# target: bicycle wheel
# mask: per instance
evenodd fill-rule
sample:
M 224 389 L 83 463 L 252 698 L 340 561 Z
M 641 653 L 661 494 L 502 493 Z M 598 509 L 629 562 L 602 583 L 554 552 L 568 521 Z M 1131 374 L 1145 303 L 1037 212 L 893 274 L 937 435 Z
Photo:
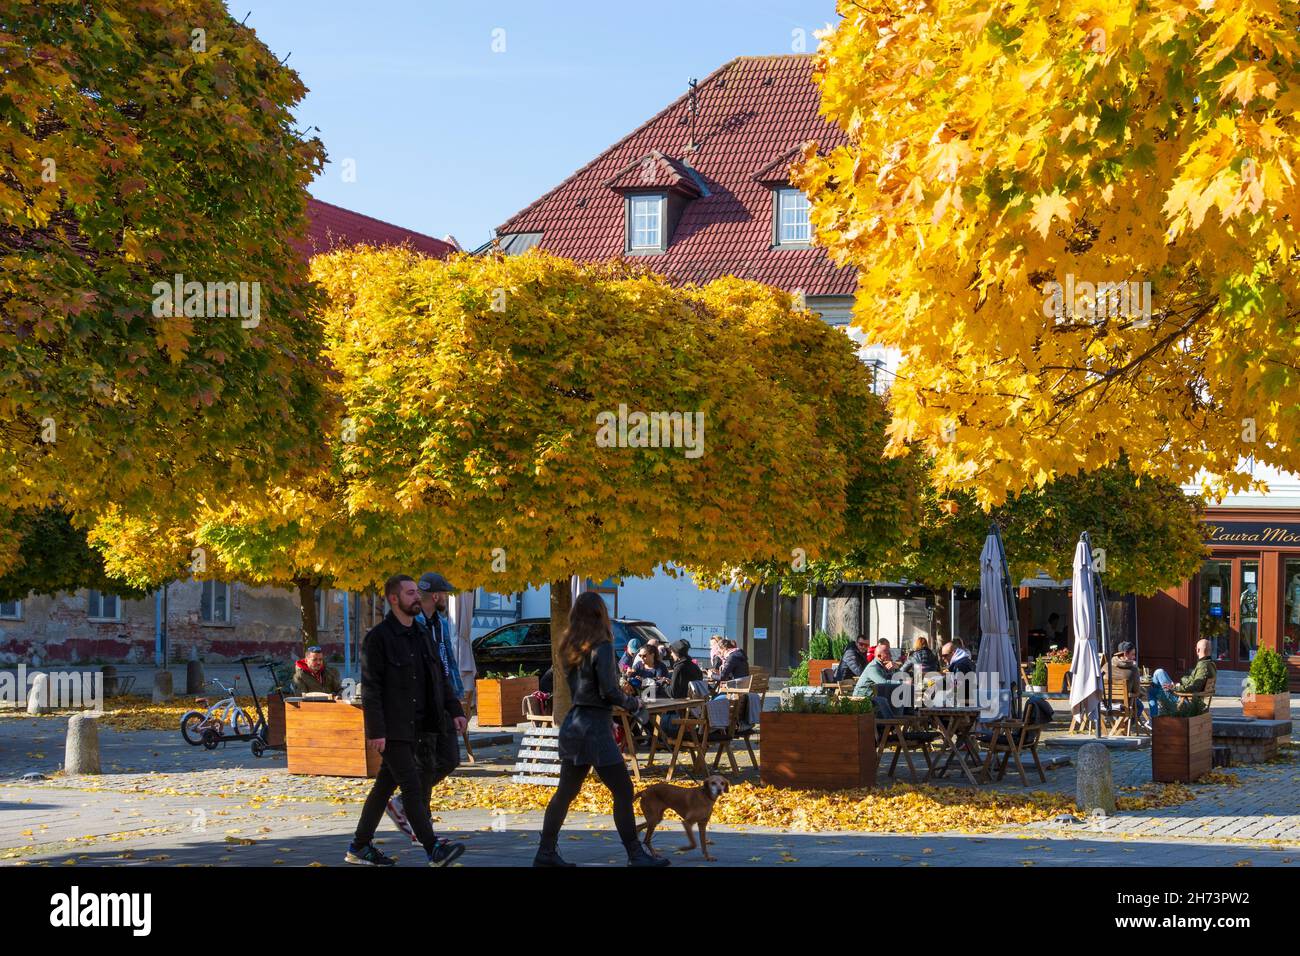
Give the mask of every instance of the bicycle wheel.
M 236 709 L 229 715 L 230 725 L 229 729 L 231 734 L 235 736 L 242 736 L 246 737 L 251 736 L 253 729 L 252 722 L 247 714 L 241 710 Z
M 205 718 L 205 714 L 198 711 L 190 711 L 183 715 L 180 722 L 180 728 L 183 737 L 188 744 L 197 746 L 202 743 L 202 731 L 199 729 Z

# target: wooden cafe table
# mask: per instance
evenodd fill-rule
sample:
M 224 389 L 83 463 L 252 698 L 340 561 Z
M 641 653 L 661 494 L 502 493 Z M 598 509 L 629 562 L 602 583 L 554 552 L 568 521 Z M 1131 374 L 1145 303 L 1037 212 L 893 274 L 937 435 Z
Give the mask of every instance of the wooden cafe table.
M 656 752 L 661 741 L 665 750 L 671 749 L 671 743 L 663 733 L 660 720 L 665 713 L 684 712 L 690 708 L 706 703 L 702 700 L 685 698 L 656 698 L 650 700 L 642 699 L 640 713 L 645 716 L 648 727 L 650 739 L 646 759 L 646 769 L 653 765 Z M 630 714 L 625 709 L 616 707 L 613 711 L 620 721 L 623 729 L 626 751 L 630 761 L 634 778 L 637 782 L 641 782 L 640 767 Z
M 972 734 L 981 713 L 981 707 L 922 707 L 917 711 L 922 717 L 927 719 L 941 737 L 941 743 L 935 755 L 934 765 L 924 779 L 928 781 L 933 777 L 943 775 L 955 760 L 972 785 L 978 786 L 981 781 L 988 779 L 988 773 L 979 758 L 979 746 Z M 973 770 L 965 755 L 975 761 Z M 941 768 L 938 761 L 946 755 L 946 759 Z

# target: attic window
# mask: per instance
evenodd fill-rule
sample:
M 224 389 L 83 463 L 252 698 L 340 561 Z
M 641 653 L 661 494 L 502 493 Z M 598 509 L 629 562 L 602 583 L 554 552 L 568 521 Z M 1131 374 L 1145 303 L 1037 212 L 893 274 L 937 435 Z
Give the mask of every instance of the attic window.
M 774 245 L 781 247 L 808 247 L 811 243 L 811 234 L 808 199 L 802 191 L 792 188 L 774 189 Z
M 639 252 L 661 252 L 664 248 L 664 220 L 665 194 L 661 193 L 631 194 L 627 200 L 628 229 L 627 230 L 629 250 Z

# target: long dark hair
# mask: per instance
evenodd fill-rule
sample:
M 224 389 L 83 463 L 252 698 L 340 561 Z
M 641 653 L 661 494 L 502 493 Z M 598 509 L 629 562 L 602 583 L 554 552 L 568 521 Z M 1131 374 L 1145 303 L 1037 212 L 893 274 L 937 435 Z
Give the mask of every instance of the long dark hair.
M 559 658 L 566 672 L 578 666 L 585 657 L 599 644 L 613 641 L 612 629 L 606 604 L 600 593 L 588 591 L 579 595 L 572 605 L 567 628 L 561 638 L 559 646 Z

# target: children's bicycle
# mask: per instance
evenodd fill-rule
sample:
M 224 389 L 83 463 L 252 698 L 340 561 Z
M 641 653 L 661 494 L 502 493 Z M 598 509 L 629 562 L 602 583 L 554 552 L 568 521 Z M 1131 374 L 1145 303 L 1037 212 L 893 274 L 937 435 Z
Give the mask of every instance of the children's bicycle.
M 181 733 L 186 742 L 196 746 L 201 745 L 209 751 L 224 743 L 232 741 L 250 741 L 254 755 L 261 758 L 267 748 L 268 726 L 249 671 L 249 663 L 254 662 L 266 669 L 271 677 L 277 691 L 280 687 L 273 663 L 247 657 L 240 659 L 252 694 L 257 716 L 256 722 L 238 703 L 236 689 L 240 678 L 234 677 L 234 686 L 229 686 L 214 678 L 208 682 L 220 688 L 227 696 L 208 707 L 205 711 L 191 710 L 181 717 Z M 207 705 L 207 698 L 197 698 L 199 705 Z
M 192 710 L 182 716 L 180 724 L 181 733 L 186 742 L 196 746 L 201 745 L 208 750 L 214 750 L 222 742 L 232 740 L 252 740 L 258 730 L 253 720 L 237 701 L 237 686 L 239 678 L 234 677 L 234 686 L 224 684 L 215 678 L 207 682 L 220 688 L 227 696 L 208 706 L 205 711 Z M 208 704 L 207 698 L 198 698 L 197 703 L 201 706 Z

